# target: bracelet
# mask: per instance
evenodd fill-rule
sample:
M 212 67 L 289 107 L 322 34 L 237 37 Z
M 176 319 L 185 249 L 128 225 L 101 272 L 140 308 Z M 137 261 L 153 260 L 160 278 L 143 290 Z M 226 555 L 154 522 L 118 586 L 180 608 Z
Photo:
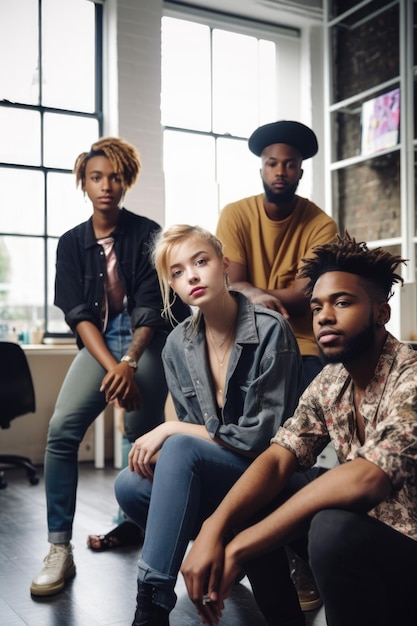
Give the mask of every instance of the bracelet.
M 137 361 L 136 361 L 129 356 L 128 355 L 124 355 L 120 360 L 122 362 L 127 362 L 132 369 L 136 369 L 138 364 Z

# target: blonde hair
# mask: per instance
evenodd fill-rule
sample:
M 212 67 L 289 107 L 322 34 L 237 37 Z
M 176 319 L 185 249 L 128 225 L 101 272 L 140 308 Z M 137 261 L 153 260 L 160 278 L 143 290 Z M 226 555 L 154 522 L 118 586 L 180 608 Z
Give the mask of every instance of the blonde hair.
M 169 227 L 155 236 L 152 249 L 151 257 L 157 273 L 161 291 L 163 303 L 163 316 L 168 317 L 171 322 L 176 322 L 171 310 L 175 297 L 172 300 L 172 290 L 170 284 L 171 277 L 170 268 L 170 258 L 173 248 L 177 245 L 193 237 L 199 238 L 205 241 L 212 247 L 219 259 L 223 259 L 223 244 L 217 237 L 207 230 L 199 226 L 194 226 L 182 224 L 177 224 Z
M 86 167 L 89 159 L 98 156 L 104 156 L 108 158 L 115 172 L 123 178 L 123 185 L 126 190 L 132 187 L 135 183 L 141 170 L 141 164 L 139 154 L 136 148 L 123 139 L 115 137 L 105 137 L 92 144 L 90 151 L 81 153 L 76 159 L 73 171 L 76 177 L 76 185 L 84 184 Z

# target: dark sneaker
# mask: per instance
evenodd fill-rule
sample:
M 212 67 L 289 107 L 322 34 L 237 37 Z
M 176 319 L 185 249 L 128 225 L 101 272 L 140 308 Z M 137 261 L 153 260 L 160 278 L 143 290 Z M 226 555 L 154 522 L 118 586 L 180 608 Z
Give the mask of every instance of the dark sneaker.
M 289 556 L 291 571 L 291 578 L 296 588 L 301 609 L 304 612 L 312 611 L 321 607 L 322 601 L 311 570 L 308 564 L 296 554 L 292 550 Z

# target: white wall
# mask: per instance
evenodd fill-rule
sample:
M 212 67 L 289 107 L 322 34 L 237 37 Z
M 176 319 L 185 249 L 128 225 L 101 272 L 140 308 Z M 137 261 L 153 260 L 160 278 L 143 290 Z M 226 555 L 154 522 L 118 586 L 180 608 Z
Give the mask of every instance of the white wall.
M 162 160 L 162 136 L 160 118 L 160 102 L 161 82 L 160 69 L 162 0 L 111 0 L 104 5 L 106 19 L 111 21 L 111 25 L 107 28 L 107 44 L 109 51 L 109 63 L 111 67 L 116 63 L 118 69 L 117 76 L 113 75 L 107 85 L 109 95 L 106 99 L 108 109 L 105 113 L 105 135 L 117 129 L 118 134 L 137 147 L 140 153 L 143 168 L 137 184 L 129 193 L 126 200 L 126 205 L 130 210 L 145 215 L 163 225 L 164 221 L 164 182 Z M 113 104 L 117 93 L 117 109 Z M 113 29 L 116 21 L 117 28 Z

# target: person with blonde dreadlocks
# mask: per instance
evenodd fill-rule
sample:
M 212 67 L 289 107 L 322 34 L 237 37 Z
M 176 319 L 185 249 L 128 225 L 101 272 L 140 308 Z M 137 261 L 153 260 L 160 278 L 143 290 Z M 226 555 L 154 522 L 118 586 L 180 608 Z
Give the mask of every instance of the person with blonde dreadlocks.
M 60 238 L 57 249 L 55 291 L 55 304 L 64 312 L 66 321 L 75 334 L 79 351 L 63 382 L 49 426 L 44 466 L 50 551 L 39 574 L 33 579 L 30 590 L 33 595 L 44 596 L 55 594 L 63 589 L 67 580 L 75 576 L 75 567 L 70 543 L 75 510 L 78 468 L 78 448 L 87 429 L 108 403 L 116 403 L 124 409 L 126 437 L 131 441 L 163 422 L 167 388 L 161 357 L 161 352 L 170 329 L 162 317 L 162 300 L 158 280 L 149 255 L 149 244 L 160 228 L 156 222 L 126 210 L 122 205 L 125 194 L 135 183 L 142 167 L 137 149 L 121 138 L 105 137 L 93 144 L 89 152 L 80 153 L 74 167 L 76 182 L 92 202 L 93 213 L 89 220 L 68 231 Z
M 395 283 L 403 283 L 396 269 L 405 260 L 381 248 L 369 250 L 365 243 L 357 242 L 347 234 L 335 243 L 315 247 L 311 258 L 305 259 L 300 274 L 308 283 L 306 294 L 310 300 L 315 338 L 327 364 L 302 394 L 296 412 L 278 430 L 267 450 L 257 457 L 228 493 L 217 509 L 204 523 L 182 567 L 189 594 L 205 624 L 217 623 L 237 573 L 247 561 L 281 547 L 308 532 L 308 549 L 310 564 L 323 599 L 327 626 L 391 626 L 395 624 L 417 624 L 415 593 L 417 570 L 417 353 L 386 330 L 390 315 L 389 299 Z M 317 477 L 294 493 L 291 482 L 296 470 L 308 473 L 328 441 L 333 441 L 340 464 Z M 240 530 L 228 544 L 222 539 L 232 528 Z

